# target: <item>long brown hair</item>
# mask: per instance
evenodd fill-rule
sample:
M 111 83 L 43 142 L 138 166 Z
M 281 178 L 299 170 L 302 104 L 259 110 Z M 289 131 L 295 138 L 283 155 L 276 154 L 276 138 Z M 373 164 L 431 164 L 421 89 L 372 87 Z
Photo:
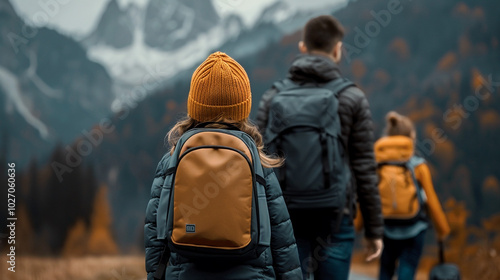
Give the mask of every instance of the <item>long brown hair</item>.
M 408 117 L 401 115 L 394 111 L 390 111 L 386 116 L 386 120 L 385 135 L 389 136 L 393 136 L 400 135 L 409 137 L 415 140 L 416 135 L 416 131 L 413 123 Z
M 267 168 L 273 168 L 281 166 L 284 161 L 284 159 L 274 156 L 267 155 L 263 150 L 264 148 L 264 144 L 262 136 L 255 125 L 247 119 L 240 121 L 235 121 L 225 118 L 219 118 L 212 121 L 217 122 L 206 127 L 217 128 L 225 128 L 224 124 L 217 124 L 220 123 L 228 123 L 235 126 L 252 137 L 257 147 L 262 165 Z M 175 146 L 180 137 L 188 130 L 196 126 L 199 122 L 189 117 L 188 117 L 176 123 L 174 127 L 170 130 L 166 136 L 166 142 L 171 148 L 171 153 L 175 148 Z

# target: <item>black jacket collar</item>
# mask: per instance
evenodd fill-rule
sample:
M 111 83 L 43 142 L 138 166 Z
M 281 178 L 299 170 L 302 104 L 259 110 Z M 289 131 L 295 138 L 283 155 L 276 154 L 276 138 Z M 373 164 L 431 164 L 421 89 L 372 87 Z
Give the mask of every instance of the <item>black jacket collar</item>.
M 289 70 L 288 78 L 295 82 L 302 83 L 323 83 L 328 82 L 336 78 L 340 77 L 340 71 L 336 63 L 329 58 L 325 56 L 319 55 L 303 54 L 298 56 L 293 62 Z

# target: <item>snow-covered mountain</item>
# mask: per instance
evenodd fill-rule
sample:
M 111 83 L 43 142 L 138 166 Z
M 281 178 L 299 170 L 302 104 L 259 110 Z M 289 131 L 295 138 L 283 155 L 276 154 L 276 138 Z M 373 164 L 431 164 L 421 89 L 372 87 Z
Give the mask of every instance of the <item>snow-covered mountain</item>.
M 130 103 L 130 98 L 137 102 L 138 95 L 143 97 L 162 84 L 163 82 L 195 64 L 213 49 L 219 46 L 229 39 L 239 34 L 243 25 L 233 18 L 229 21 L 220 19 L 210 1 L 200 1 L 152 0 L 142 8 L 132 4 L 121 9 L 116 0 L 110 0 L 95 31 L 81 42 L 87 47 L 89 58 L 104 65 L 115 81 L 114 91 L 116 99 L 113 105 L 115 112 L 123 107 L 123 103 Z M 229 23 L 231 28 L 227 28 Z
M 112 99 L 111 91 L 112 81 L 106 71 L 101 65 L 88 60 L 85 50 L 74 40 L 49 29 L 29 27 L 16 13 L 8 0 L 0 0 L 0 39 L 0 78 L 0 133 L 3 134 L 2 141 L 7 141 L 10 155 L 20 164 L 35 156 L 40 157 L 47 154 L 56 142 L 69 142 L 78 137 L 82 130 L 90 127 L 110 113 L 110 106 Z
M 310 9 L 298 10 L 288 0 L 273 3 L 250 25 L 244 23 L 239 13 L 219 13 L 213 1 L 151 0 L 144 5 L 120 6 L 117 0 L 109 1 L 94 31 L 80 42 L 47 28 L 25 27 L 26 23 L 18 16 L 8 0 L 0 0 L 0 33 L 5 40 L 0 41 L 1 54 L 0 59 L 0 113 L 5 115 L 5 122 L 0 122 L 0 132 L 10 138 L 9 143 L 17 147 L 12 149 L 14 156 L 26 162 L 33 156 L 40 158 L 49 153 L 56 142 L 66 144 L 81 136 L 83 130 L 88 130 L 102 119 L 126 106 L 130 108 L 134 107 L 150 94 L 163 89 L 189 76 L 195 66 L 214 50 L 222 50 L 237 58 L 255 53 L 299 28 L 310 16 L 328 10 L 311 5 Z
M 235 50 L 231 54 L 237 57 L 258 51 L 271 42 L 278 40 L 285 34 L 296 31 L 313 15 L 332 11 L 337 5 L 312 5 L 307 9 L 297 10 L 290 1 L 278 1 L 266 8 L 253 26 L 245 26 L 239 15 L 233 13 L 219 16 L 212 1 L 151 0 L 145 5 L 141 7 L 131 4 L 125 7 L 120 7 L 116 0 L 110 0 L 94 32 L 82 41 L 88 51 L 89 58 L 104 65 L 115 81 L 114 87 L 115 99 L 113 106 L 114 111 L 120 110 L 125 104 L 136 103 L 156 89 L 164 87 L 165 83 L 184 71 L 189 69 L 201 61 L 211 52 L 224 46 L 228 50 Z
M 104 45 L 119 49 L 124 48 L 132 44 L 133 40 L 134 22 L 135 18 L 133 17 L 135 8 L 136 7 L 131 5 L 128 10 L 121 9 L 116 0 L 111 0 L 107 5 L 94 31 L 83 40 L 82 43 L 87 46 Z
M 214 27 L 219 24 L 220 19 L 211 1 L 186 0 L 180 1 L 150 0 L 145 12 L 144 25 L 144 40 L 146 45 L 166 51 L 174 50 L 182 47 L 186 44 L 194 39 L 199 35 L 209 31 Z

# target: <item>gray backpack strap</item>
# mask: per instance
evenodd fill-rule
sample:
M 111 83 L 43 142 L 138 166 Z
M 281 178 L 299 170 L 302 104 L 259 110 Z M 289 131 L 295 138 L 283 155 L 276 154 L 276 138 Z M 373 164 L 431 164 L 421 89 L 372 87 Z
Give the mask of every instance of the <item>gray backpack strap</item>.
M 407 168 L 410 172 L 412 178 L 417 189 L 418 198 L 420 201 L 422 206 L 425 203 L 427 199 L 425 196 L 425 192 L 423 191 L 422 187 L 416 177 L 415 172 L 415 168 L 420 165 L 425 163 L 425 160 L 422 158 L 417 156 L 413 156 L 406 162 L 406 166 Z
M 267 203 L 266 190 L 266 174 L 260 160 L 259 152 L 252 137 L 247 134 L 243 132 L 235 132 L 235 135 L 239 135 L 239 138 L 243 140 L 248 146 L 253 156 L 252 160 L 256 179 L 257 200 L 259 208 L 257 212 L 258 218 L 260 221 L 259 237 L 258 244 L 261 246 L 270 246 L 271 242 L 270 217 Z
M 339 93 L 350 87 L 355 86 L 355 84 L 351 81 L 345 78 L 338 78 L 329 82 L 323 86 L 323 87 L 328 89 L 332 91 L 337 97 Z
M 413 170 L 418 166 L 425 163 L 425 159 L 422 158 L 418 156 L 412 156 L 408 162 L 408 167 L 412 168 Z

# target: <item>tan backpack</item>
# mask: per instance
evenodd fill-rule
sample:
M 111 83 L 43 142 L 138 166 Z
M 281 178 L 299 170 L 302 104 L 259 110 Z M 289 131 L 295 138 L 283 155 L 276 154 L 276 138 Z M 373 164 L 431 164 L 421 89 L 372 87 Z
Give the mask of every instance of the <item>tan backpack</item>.
M 270 223 L 265 190 L 266 184 L 257 148 L 252 138 L 232 125 L 226 124 L 230 129 L 205 128 L 209 123 L 204 123 L 185 133 L 180 139 L 165 168 L 165 179 L 159 203 L 157 217 L 157 227 L 158 239 L 165 239 L 172 251 L 191 259 L 219 258 L 230 261 L 257 258 L 270 244 Z
M 422 209 L 426 199 L 425 193 L 422 189 L 414 174 L 415 167 L 425 162 L 422 158 L 414 156 L 408 162 L 381 162 L 378 164 L 379 190 L 382 208 L 382 213 L 386 224 L 393 225 L 401 225 L 410 224 L 422 218 L 423 213 Z

